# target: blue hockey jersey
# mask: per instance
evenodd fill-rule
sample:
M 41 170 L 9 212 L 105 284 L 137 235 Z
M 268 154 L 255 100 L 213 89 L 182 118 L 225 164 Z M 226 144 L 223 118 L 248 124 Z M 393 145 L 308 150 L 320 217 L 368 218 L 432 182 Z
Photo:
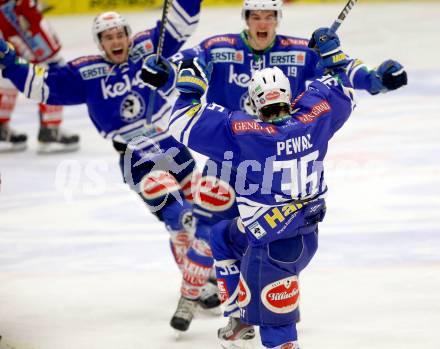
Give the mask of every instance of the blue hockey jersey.
M 247 87 L 255 70 L 276 66 L 282 70 L 289 80 L 293 98 L 306 89 L 307 82 L 323 75 L 324 71 L 318 67 L 319 56 L 315 51 L 309 48 L 307 39 L 282 35 L 276 35 L 274 42 L 266 49 L 262 51 L 254 51 L 248 43 L 247 31 L 238 34 L 227 34 L 210 37 L 201 42 L 198 46 L 180 52 L 173 56 L 172 60 L 176 62 L 196 56 L 207 64 L 212 62 L 212 72 L 206 97 L 207 103 L 217 103 L 231 110 L 239 110 L 254 114 L 249 102 Z M 224 200 L 216 204 L 200 199 L 194 209 L 195 214 L 201 219 L 207 218 L 211 221 L 215 220 L 232 219 L 238 215 L 237 205 L 233 203 L 235 196 L 230 185 L 234 186 L 236 179 L 236 171 L 226 171 L 220 173 L 219 168 L 226 168 L 220 164 L 216 166 L 205 167 L 202 174 L 213 182 L 213 188 L 228 188 L 220 198 Z M 353 59 L 347 67 L 347 76 L 350 80 L 350 84 L 357 89 L 367 89 L 371 87 L 370 77 L 371 73 L 361 61 Z M 211 194 L 216 198 L 220 195 L 216 192 Z
M 168 96 L 171 91 L 158 91 L 155 101 L 152 123 L 159 128 L 146 124 L 147 105 L 151 91 L 142 81 L 140 77 L 142 64 L 145 57 L 156 52 L 158 44 L 161 23 L 157 22 L 156 27 L 141 32 L 135 35 L 130 49 L 128 61 L 122 64 L 117 65 L 110 62 L 100 55 L 86 56 L 78 58 L 69 62 L 64 66 L 53 65 L 49 67 L 44 67 L 31 64 L 14 64 L 3 71 L 3 76 L 9 79 L 29 98 L 52 105 L 65 105 L 86 104 L 91 119 L 96 128 L 104 137 L 115 138 L 121 142 L 127 143 L 138 135 L 157 136 L 159 140 L 168 136 L 160 130 L 160 121 L 173 108 Z M 191 1 L 175 0 L 169 12 L 169 20 L 166 26 L 163 52 L 163 56 L 168 57 L 177 52 L 195 29 L 198 22 L 201 1 Z
M 287 237 L 293 226 L 301 225 L 301 209 L 305 203 L 317 199 L 326 192 L 322 162 L 326 154 L 328 141 L 348 118 L 354 106 L 353 90 L 340 85 L 334 77 L 326 76 L 313 82 L 295 104 L 295 111 L 291 118 L 280 124 L 265 123 L 258 120 L 253 116 L 240 111 L 233 111 L 215 103 L 205 104 L 197 103 L 189 96 L 182 94 L 176 104 L 170 122 L 170 131 L 177 140 L 192 149 L 207 156 L 220 163 L 226 158 L 231 159 L 232 165 L 237 174 L 235 188 L 240 215 L 252 241 L 256 243 L 266 242 L 277 237 Z
M 254 51 L 248 43 L 247 31 L 238 34 L 227 34 L 210 37 L 201 42 L 198 46 L 180 52 L 173 56 L 172 60 L 176 62 L 196 56 L 207 64 L 212 63 L 212 73 L 206 98 L 209 103 L 214 102 L 234 110 L 241 110 L 252 114 L 253 112 L 249 105 L 247 88 L 254 70 L 260 70 L 264 68 L 278 66 L 288 78 L 291 86 L 292 97 L 294 97 L 305 90 L 307 81 L 323 75 L 324 71 L 317 66 L 319 59 L 318 54 L 307 46 L 309 40 L 285 35 L 276 35 L 274 42 L 263 51 Z M 347 75 L 355 89 L 369 89 L 371 84 L 369 78 L 370 73 L 365 65 L 357 59 L 353 59 L 347 68 Z

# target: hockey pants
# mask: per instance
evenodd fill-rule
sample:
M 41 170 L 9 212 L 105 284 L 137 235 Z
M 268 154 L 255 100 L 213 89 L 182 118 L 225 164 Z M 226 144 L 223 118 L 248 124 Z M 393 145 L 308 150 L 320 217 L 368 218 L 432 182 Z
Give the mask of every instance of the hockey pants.
M 213 227 L 211 234 L 211 245 L 215 262 L 216 272 L 222 301 L 225 307 L 224 316 L 236 316 L 238 311 L 243 322 L 260 326 L 261 342 L 267 347 L 272 348 L 287 342 L 297 340 L 296 321 L 298 315 L 299 293 L 298 275 L 308 264 L 316 251 L 318 238 L 316 224 L 301 228 L 297 236 L 286 239 L 276 240 L 268 244 L 257 246 L 250 246 L 244 229 L 240 229 L 236 219 L 232 221 L 223 221 Z

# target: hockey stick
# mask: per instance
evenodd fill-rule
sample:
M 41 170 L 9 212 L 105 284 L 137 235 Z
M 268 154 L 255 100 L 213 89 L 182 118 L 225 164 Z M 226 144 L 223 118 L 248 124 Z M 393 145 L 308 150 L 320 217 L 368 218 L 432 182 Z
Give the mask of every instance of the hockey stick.
M 333 23 L 330 29 L 331 32 L 335 33 L 343 22 L 348 14 L 354 6 L 357 1 L 358 0 L 349 0 L 340 13 L 338 17 Z
M 161 24 L 157 49 L 156 54 L 156 63 L 159 63 L 160 57 L 162 54 L 164 44 L 165 36 L 165 28 L 168 21 L 168 17 L 167 17 L 170 6 L 171 7 L 173 0 L 165 0 L 162 11 Z M 154 104 L 156 96 L 156 90 L 152 90 L 150 94 L 148 104 L 146 118 L 147 124 L 151 124 L 154 107 Z

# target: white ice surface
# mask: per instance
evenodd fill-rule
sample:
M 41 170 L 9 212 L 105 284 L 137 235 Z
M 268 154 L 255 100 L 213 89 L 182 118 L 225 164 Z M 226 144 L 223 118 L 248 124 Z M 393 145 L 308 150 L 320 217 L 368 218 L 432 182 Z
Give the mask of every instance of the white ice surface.
M 440 4 L 415 2 L 411 4 L 356 5 L 339 31 L 346 52 L 374 66 L 388 58 L 398 59 L 405 65 L 409 75 L 409 86 L 399 91 L 379 96 L 359 95 L 359 104 L 351 119 L 331 143 L 326 164 L 326 174 L 329 187 L 328 214 L 320 230 L 320 247 L 315 258 L 301 276 L 302 320 L 298 327 L 302 347 L 306 349 L 440 349 L 440 164 L 440 68 L 439 64 Z M 111 146 L 96 133 L 82 106 L 65 108 L 65 129 L 81 133 L 81 151 L 66 155 L 36 156 L 37 115 L 35 103 L 21 100 L 14 117 L 14 126 L 30 135 L 29 149 L 24 153 L 0 155 L 1 186 L 0 201 L 0 334 L 17 349 L 76 349 L 217 348 L 216 330 L 225 320 L 201 315 L 194 320 L 189 332 L 176 341 L 168 324 L 178 298 L 179 276 L 168 249 L 166 231 L 144 207 L 140 200 L 121 183 L 116 156 Z M 316 27 L 330 24 L 342 7 L 338 5 L 295 5 L 287 7 L 279 32 L 307 38 Z M 64 56 L 69 59 L 96 52 L 90 33 L 91 16 L 51 18 L 64 44 Z M 188 44 L 194 44 L 212 34 L 238 31 L 243 27 L 238 9 L 204 9 L 198 31 Z M 135 30 L 150 27 L 160 14 L 156 11 L 127 15 Z

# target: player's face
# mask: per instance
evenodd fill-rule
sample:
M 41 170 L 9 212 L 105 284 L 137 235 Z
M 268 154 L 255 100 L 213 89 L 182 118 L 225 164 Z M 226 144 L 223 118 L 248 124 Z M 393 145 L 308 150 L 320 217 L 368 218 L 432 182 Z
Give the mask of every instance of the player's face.
M 127 35 L 125 28 L 120 27 L 108 29 L 102 32 L 100 38 L 101 46 L 107 57 L 112 63 L 116 64 L 120 64 L 125 62 L 128 60 L 128 56 L 130 44 L 130 39 Z
M 276 33 L 276 28 L 278 24 L 277 16 L 275 11 L 265 10 L 259 10 L 257 11 L 250 11 L 249 18 L 245 21 L 248 27 L 249 33 L 249 43 L 253 49 L 258 50 L 263 50 L 267 48 L 273 41 L 275 37 Z

